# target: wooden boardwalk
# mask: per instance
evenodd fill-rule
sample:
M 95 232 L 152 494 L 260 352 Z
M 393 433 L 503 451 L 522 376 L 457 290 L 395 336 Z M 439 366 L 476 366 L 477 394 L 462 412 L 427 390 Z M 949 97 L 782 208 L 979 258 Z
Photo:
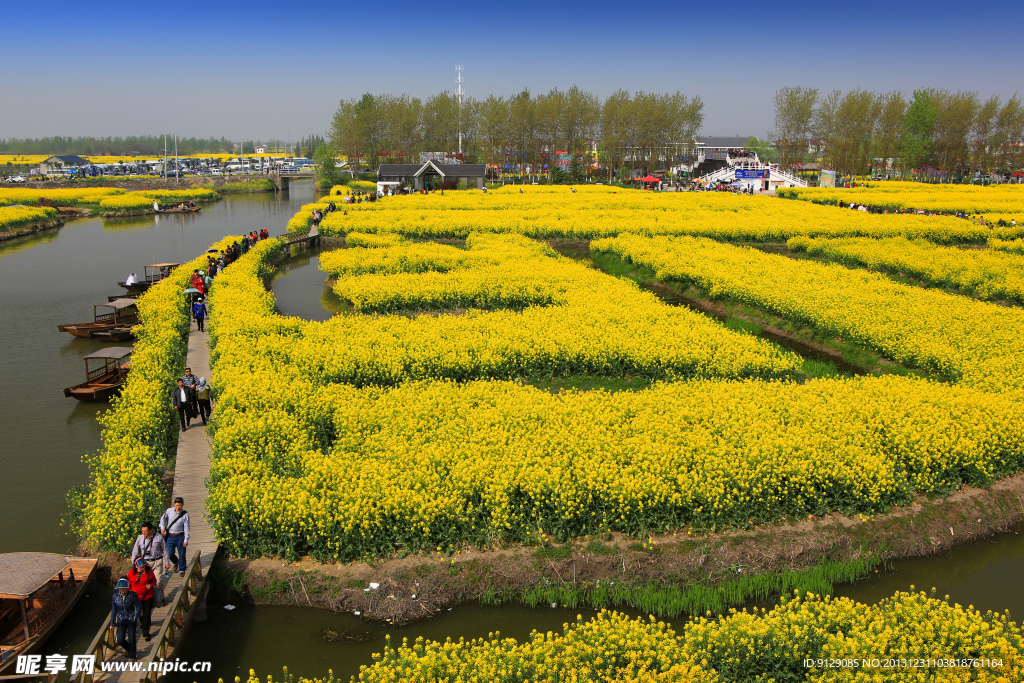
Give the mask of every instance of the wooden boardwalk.
M 191 570 L 183 579 L 175 569 L 169 577 L 158 574 L 165 604 L 153 610 L 150 643 L 142 639 L 141 628 L 138 633 L 138 661 L 143 663 L 143 671 L 139 673 L 100 673 L 100 659 L 119 663 L 127 661 L 123 653 L 113 652 L 109 646 L 111 638 L 104 643 L 104 635 L 109 619 L 108 615 L 87 654 L 97 654 L 96 673 L 92 676 L 83 676 L 80 681 L 122 681 L 157 680 L 159 674 L 146 672 L 149 662 L 171 659 L 185 631 L 198 612 L 205 616 L 205 581 L 218 548 L 212 528 L 207 519 L 205 503 L 206 497 L 205 481 L 209 473 L 211 445 L 201 420 L 196 419 L 185 433 L 179 432 L 173 489 L 173 497 L 182 496 L 190 519 L 190 539 L 186 554 Z M 204 377 L 212 384 L 207 333 L 192 329 L 189 335 L 186 366 L 198 377 Z M 191 567 L 199 552 L 199 568 Z M 186 583 L 190 589 L 185 596 Z M 193 600 L 197 592 L 200 599 Z

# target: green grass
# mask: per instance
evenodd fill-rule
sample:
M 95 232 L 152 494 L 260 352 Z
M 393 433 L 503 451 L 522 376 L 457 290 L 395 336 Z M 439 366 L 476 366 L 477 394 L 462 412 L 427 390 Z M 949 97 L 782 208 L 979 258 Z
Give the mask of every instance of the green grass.
M 731 607 L 754 601 L 764 601 L 785 592 L 797 591 L 828 595 L 833 592 L 835 584 L 851 582 L 866 576 L 881 563 L 877 557 L 870 556 L 862 559 L 843 562 L 826 562 L 805 570 L 744 576 L 742 567 L 734 567 L 734 576 L 715 584 L 703 583 L 687 586 L 624 583 L 614 579 L 586 585 L 565 583 L 560 585 L 548 584 L 534 586 L 520 591 L 485 591 L 479 598 L 481 603 L 494 605 L 515 601 L 534 607 L 547 606 L 553 603 L 568 608 L 587 607 L 596 608 L 630 607 L 665 618 L 675 618 L 684 614 L 695 615 L 711 612 L 720 613 Z
M 825 378 L 850 378 L 855 375 L 845 370 L 838 368 L 832 361 L 805 358 L 802 368 L 802 371 L 808 379 Z

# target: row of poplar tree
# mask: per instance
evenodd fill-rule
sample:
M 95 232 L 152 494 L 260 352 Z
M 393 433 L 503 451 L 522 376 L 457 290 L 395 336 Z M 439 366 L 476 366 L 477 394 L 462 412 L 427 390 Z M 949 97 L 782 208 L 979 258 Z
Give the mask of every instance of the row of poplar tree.
M 977 93 L 934 89 L 915 90 L 910 98 L 900 91 L 881 93 L 861 89 L 823 94 L 814 87 L 786 87 L 777 91 L 774 100 L 776 129 L 768 136 L 775 141 L 779 163 L 787 166 L 821 157 L 822 165 L 848 175 L 884 174 L 905 175 L 912 169 L 931 169 L 960 177 L 1020 170 L 1024 162 L 1024 108 L 1017 94 L 1004 102 L 998 94 L 983 100 Z
M 565 152 L 585 164 L 599 154 L 601 162 L 612 168 L 626 167 L 645 172 L 672 162 L 680 141 L 692 140 L 703 123 L 704 106 L 700 97 L 676 93 L 616 92 L 603 99 L 575 86 L 565 91 L 556 88 L 536 96 L 527 90 L 508 97 L 491 95 L 485 99 L 466 98 L 460 103 L 456 95 L 445 91 L 423 100 L 403 94 L 365 94 L 360 98 L 342 101 L 332 120 L 330 136 L 336 153 L 360 160 L 364 166 L 374 169 L 381 163 L 419 163 L 419 152 L 454 152 L 461 148 L 465 162 L 542 165 L 553 162 L 553 153 Z

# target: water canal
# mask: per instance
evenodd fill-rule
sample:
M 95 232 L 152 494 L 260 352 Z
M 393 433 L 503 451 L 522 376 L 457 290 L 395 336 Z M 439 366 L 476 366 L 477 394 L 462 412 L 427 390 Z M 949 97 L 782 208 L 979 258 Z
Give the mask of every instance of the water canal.
M 81 456 L 99 449 L 97 415 L 105 409 L 63 398 L 61 388 L 78 382 L 83 372 L 81 357 L 101 344 L 56 332 L 56 324 L 91 320 L 92 305 L 119 291 L 115 281 L 153 261 L 182 261 L 195 256 L 221 236 L 266 227 L 277 234 L 298 207 L 312 198 L 311 183 L 294 183 L 289 194 L 229 197 L 194 216 L 166 216 L 116 220 L 90 219 L 75 221 L 55 232 L 18 243 L 0 244 L 0 284 L 5 294 L 0 305 L 6 324 L 0 328 L 3 353 L 0 364 L 11 395 L 4 408 L 5 446 L 0 452 L 0 496 L 7 513 L 0 516 L 0 552 L 31 550 L 67 552 L 76 544 L 60 521 L 67 515 L 66 491 L 85 482 L 87 472 Z M 239 605 L 233 611 L 212 603 L 207 623 L 195 624 L 179 656 L 184 660 L 212 660 L 214 674 L 201 680 L 244 678 L 250 668 L 278 676 L 284 666 L 295 675 L 322 676 L 330 669 L 344 681 L 382 649 L 389 634 L 396 645 L 404 638 L 478 638 L 494 631 L 521 639 L 533 631 L 558 630 L 579 613 L 586 618 L 594 610 L 536 609 L 515 605 L 492 607 L 473 604 L 461 605 L 431 621 L 400 627 L 365 623 L 354 616 L 306 608 Z M 1024 613 L 1024 592 L 1018 580 L 1024 567 L 1024 535 L 1024 531 L 962 546 L 935 557 L 902 561 L 871 579 L 838 588 L 835 593 L 869 603 L 914 585 L 983 610 L 1008 610 L 1018 620 Z M 322 321 L 337 312 L 339 302 L 324 284 L 326 276 L 319 270 L 316 253 L 301 252 L 284 263 L 273 283 L 281 313 Z M 97 585 L 43 649 L 43 654 L 82 652 L 108 609 L 109 589 Z M 192 681 L 194 675 L 171 680 Z

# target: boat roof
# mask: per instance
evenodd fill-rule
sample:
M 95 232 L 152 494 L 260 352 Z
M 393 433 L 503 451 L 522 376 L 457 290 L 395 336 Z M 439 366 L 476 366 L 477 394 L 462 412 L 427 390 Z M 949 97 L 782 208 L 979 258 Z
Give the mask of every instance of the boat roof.
M 162 267 L 175 267 L 181 265 L 178 263 L 159 263 L 155 264 L 151 264 L 145 267 L 151 268 Z
M 119 359 L 125 356 L 133 353 L 134 349 L 131 347 L 108 347 L 97 351 L 82 357 L 83 360 L 90 359 Z
M 117 309 L 121 309 L 136 305 L 139 302 L 135 299 L 129 298 L 119 298 L 112 301 L 99 304 L 95 305 Z
M 0 598 L 11 599 L 24 599 L 43 586 L 59 573 L 70 565 L 70 557 L 51 553 L 21 552 L 0 554 Z

